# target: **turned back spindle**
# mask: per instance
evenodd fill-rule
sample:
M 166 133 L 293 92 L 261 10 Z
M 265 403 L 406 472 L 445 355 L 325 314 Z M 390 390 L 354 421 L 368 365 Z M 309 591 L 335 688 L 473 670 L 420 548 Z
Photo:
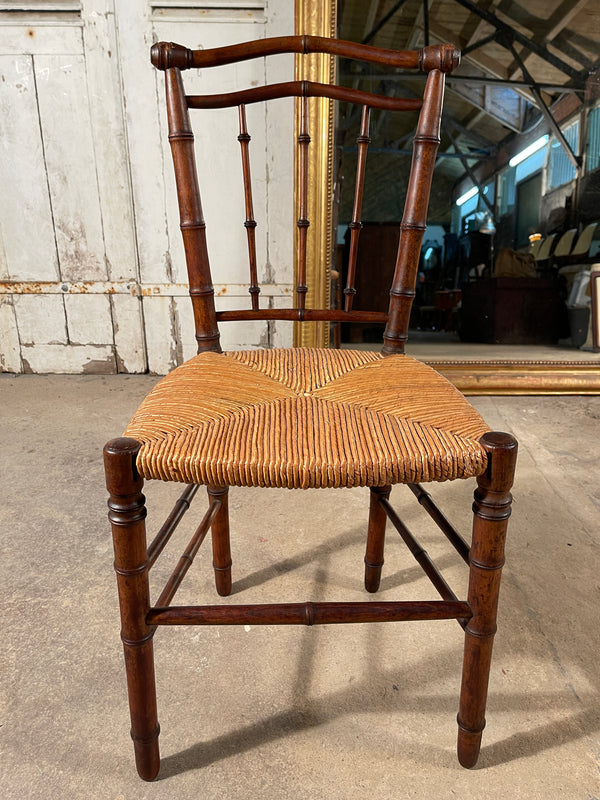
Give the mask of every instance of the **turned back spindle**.
M 276 319 L 303 321 L 385 322 L 383 354 L 403 352 L 414 291 L 421 243 L 425 228 L 430 188 L 438 144 L 445 75 L 457 65 L 460 53 L 451 45 L 432 46 L 415 51 L 390 51 L 322 37 L 293 36 L 268 39 L 210 50 L 189 50 L 179 45 L 160 43 L 152 47 L 152 64 L 166 72 L 167 109 L 170 141 L 174 163 L 180 214 L 199 351 L 207 350 L 220 351 L 218 322 L 231 320 Z M 310 132 L 309 97 L 322 97 L 361 105 L 361 121 L 357 144 L 357 166 L 350 234 L 349 262 L 342 309 L 306 309 L 307 279 L 307 241 L 310 234 L 310 221 L 307 214 L 309 191 L 321 188 L 309 186 Z M 256 228 L 260 221 L 255 219 L 250 162 L 251 135 L 246 118 L 246 105 L 289 96 L 298 97 L 300 123 L 297 139 L 298 186 L 296 192 L 297 259 L 298 271 L 292 308 L 277 309 L 261 307 L 256 241 Z M 248 256 L 250 308 L 216 312 L 204 221 L 194 157 L 194 144 L 189 109 L 237 108 L 243 185 Z M 419 112 L 414 141 L 413 154 L 388 313 L 353 310 L 363 196 L 369 137 L 371 108 Z M 223 94 L 186 96 L 180 71 L 191 68 L 216 66 L 284 52 L 308 53 L 321 52 L 428 73 L 422 100 L 389 97 L 340 86 L 302 81 L 279 83 Z

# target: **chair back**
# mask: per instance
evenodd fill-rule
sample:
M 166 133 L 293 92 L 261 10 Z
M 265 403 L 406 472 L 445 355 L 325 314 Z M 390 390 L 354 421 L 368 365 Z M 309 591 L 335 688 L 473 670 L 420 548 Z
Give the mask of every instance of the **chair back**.
M 459 53 L 453 45 L 436 45 L 413 51 L 392 51 L 323 37 L 291 36 L 271 38 L 215 49 L 191 50 L 179 45 L 161 42 L 153 46 L 151 56 L 154 67 L 165 71 L 169 137 L 174 163 L 180 215 L 199 352 L 209 350 L 220 352 L 218 322 L 233 320 L 279 320 L 385 323 L 383 354 L 403 352 L 413 298 L 422 239 L 425 230 L 430 190 L 438 145 L 445 77 L 459 62 Z M 309 181 L 310 138 L 309 97 L 321 97 L 362 105 L 353 211 L 350 226 L 350 250 L 343 309 L 306 309 L 307 248 L 310 222 L 307 216 Z M 297 197 L 297 283 L 295 287 L 293 309 L 261 308 L 255 235 L 255 227 L 249 149 L 251 138 L 246 121 L 246 105 L 288 96 L 298 97 L 300 104 L 300 127 L 297 139 L 299 173 Z M 243 179 L 248 253 L 250 308 L 237 310 L 216 311 L 195 158 L 194 140 L 188 109 L 229 108 L 237 108 Z M 413 154 L 392 284 L 388 312 L 353 310 L 364 179 L 369 136 L 370 112 L 372 108 L 403 112 L 419 112 L 413 144 Z M 224 94 L 185 95 L 181 70 L 212 67 L 283 53 L 312 53 L 316 52 L 428 73 L 422 98 L 411 99 L 391 97 L 341 86 L 303 81 L 293 81 L 262 86 Z

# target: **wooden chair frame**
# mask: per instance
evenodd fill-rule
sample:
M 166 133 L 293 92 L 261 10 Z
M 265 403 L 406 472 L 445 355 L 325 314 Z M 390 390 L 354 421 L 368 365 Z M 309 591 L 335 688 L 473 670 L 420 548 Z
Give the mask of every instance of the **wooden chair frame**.
M 317 37 L 296 36 L 264 40 L 212 50 L 192 51 L 177 45 L 161 43 L 152 47 L 152 62 L 166 73 L 169 128 L 199 351 L 220 352 L 218 321 L 267 319 L 353 321 L 386 321 L 383 355 L 403 353 L 437 147 L 445 74 L 458 64 L 458 51 L 447 45 L 397 52 Z M 389 503 L 391 486 L 371 486 L 365 562 L 365 588 L 371 593 L 378 591 L 383 561 L 385 525 L 389 519 L 441 596 L 441 600 L 392 602 L 316 602 L 257 605 L 225 605 L 173 606 L 172 602 L 204 539 L 211 530 L 216 587 L 221 596 L 229 595 L 232 586 L 227 486 L 207 486 L 209 507 L 155 604 L 150 601 L 148 574 L 197 494 L 198 485 L 188 485 L 150 545 L 146 540 L 143 479 L 135 465 L 141 442 L 123 437 L 109 441 L 104 450 L 110 522 L 112 526 L 133 739 L 138 774 L 147 781 L 155 778 L 159 770 L 158 724 L 152 639 L 159 625 L 207 625 L 306 624 L 456 619 L 465 631 L 463 673 L 458 716 L 458 755 L 461 765 L 471 768 L 477 761 L 483 728 L 492 645 L 496 626 L 498 596 L 517 447 L 515 440 L 506 433 L 488 433 L 480 440 L 487 457 L 487 469 L 477 477 L 471 546 L 455 529 L 420 484 L 409 484 L 414 495 L 470 568 L 467 600 L 460 600 Z M 350 264 L 343 309 L 306 309 L 307 162 L 309 141 L 307 99 L 314 94 L 363 104 L 358 149 L 357 185 L 351 226 Z M 299 277 L 293 309 L 260 309 L 248 147 L 250 139 L 245 118 L 245 104 L 285 95 L 301 97 L 299 213 L 298 217 Z M 421 109 L 388 315 L 352 309 L 370 108 Z M 250 310 L 216 312 L 194 159 L 193 136 L 187 108 L 238 106 L 250 273 Z M 423 102 L 383 97 L 342 87 L 293 82 L 222 95 L 185 97 L 180 70 L 223 64 L 276 53 L 317 51 L 428 72 Z

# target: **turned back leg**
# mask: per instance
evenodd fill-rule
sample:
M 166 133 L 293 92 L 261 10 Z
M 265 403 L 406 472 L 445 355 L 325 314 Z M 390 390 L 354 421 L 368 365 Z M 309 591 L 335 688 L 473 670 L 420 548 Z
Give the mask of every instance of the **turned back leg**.
M 365 557 L 365 587 L 367 591 L 374 593 L 379 589 L 382 568 L 384 561 L 384 545 L 387 516 L 379 502 L 380 498 L 389 499 L 392 486 L 370 487 L 370 500 L 369 517 L 366 552 Z
M 215 514 L 211 527 L 213 555 L 213 565 L 215 576 L 215 582 L 217 591 L 220 596 L 228 596 L 231 591 L 232 582 L 231 571 L 232 563 L 230 545 L 229 514 L 228 505 L 228 487 L 207 486 L 207 491 L 210 499 L 217 499 L 221 502 L 221 506 Z

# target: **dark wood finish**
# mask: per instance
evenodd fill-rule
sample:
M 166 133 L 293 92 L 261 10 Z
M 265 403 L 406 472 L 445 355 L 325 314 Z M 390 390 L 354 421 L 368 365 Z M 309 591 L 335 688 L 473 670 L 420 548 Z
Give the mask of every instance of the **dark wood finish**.
M 255 230 L 257 224 L 254 218 L 249 151 L 249 145 L 251 138 L 247 129 L 245 107 L 242 103 L 239 107 L 239 121 L 240 133 L 238 137 L 241 149 L 246 218 L 244 223 L 247 233 L 250 275 L 250 285 L 249 290 L 253 310 L 258 310 L 259 306 L 258 296 L 261 290 L 258 284 L 256 251 Z
M 427 512 L 446 536 L 456 550 L 466 563 L 469 563 L 469 546 L 460 534 L 448 520 L 428 492 L 424 490 L 420 484 L 407 484 L 420 504 Z
M 384 551 L 385 531 L 387 520 L 387 516 L 380 503 L 380 498 L 389 499 L 392 486 L 384 486 L 382 487 L 371 487 L 370 492 L 370 503 L 366 551 L 364 560 L 365 564 L 365 575 L 364 582 L 366 590 L 372 593 L 377 592 L 379 588 L 382 568 L 384 563 Z
M 426 224 L 428 202 L 436 155 L 440 140 L 441 113 L 444 89 L 444 74 L 435 69 L 428 77 L 422 108 L 413 145 L 413 159 L 404 213 L 400 228 L 400 238 L 395 270 L 390 296 L 389 316 L 384 335 L 383 354 L 404 353 L 404 345 L 408 337 L 408 328 L 411 308 L 415 293 L 415 285 L 421 245 Z
M 308 98 L 304 96 L 301 103 L 300 120 L 300 129 L 298 137 L 299 159 L 299 187 L 298 191 L 299 203 L 297 226 L 298 266 L 298 283 L 296 287 L 296 301 L 299 309 L 304 310 L 308 287 L 306 283 L 307 235 L 310 222 L 307 216 L 308 190 L 308 148 L 311 140 L 308 128 Z
M 211 502 L 218 500 L 220 505 L 212 521 L 212 534 L 213 564 L 216 588 L 219 595 L 228 596 L 231 592 L 232 579 L 231 574 L 232 560 L 231 556 L 228 505 L 228 487 L 220 487 L 208 486 L 207 491 Z
M 556 344 L 560 337 L 561 315 L 566 313 L 560 298 L 556 281 L 542 278 L 498 277 L 478 280 L 464 285 L 462 291 L 460 335 L 463 341 L 503 344 Z
M 447 601 L 457 601 L 457 597 L 433 563 L 426 550 L 422 547 L 409 530 L 392 507 L 387 499 L 380 497 L 379 502 L 388 517 L 400 535 L 418 564 L 419 564 L 442 598 Z
M 512 497 L 510 491 L 513 484 L 517 453 L 517 442 L 512 436 L 502 433 L 490 433 L 481 438 L 488 455 L 488 467 L 485 473 L 477 478 L 478 487 L 474 496 L 473 538 L 470 553 L 470 571 L 468 602 L 473 614 L 465 629 L 465 638 L 462 683 L 458 719 L 458 757 L 462 766 L 472 768 L 477 762 L 485 720 L 485 710 L 493 643 L 496 627 L 498 601 L 507 525 L 511 510 Z
M 150 610 L 147 618 L 150 625 L 256 625 L 333 624 L 451 619 L 469 619 L 472 613 L 467 602 L 453 601 L 406 601 L 402 602 L 351 602 L 333 603 L 319 602 L 255 605 L 187 606 L 167 608 L 157 607 Z
M 114 566 L 116 572 L 121 616 L 121 635 L 124 651 L 131 722 L 131 730 L 138 773 L 144 780 L 153 780 L 159 772 L 160 761 L 158 741 L 159 729 L 157 714 L 153 652 L 154 628 L 145 621 L 150 607 L 145 525 L 146 513 L 142 479 L 135 467 L 135 461 L 140 445 L 136 440 L 125 438 L 111 440 L 104 448 L 106 483 L 109 494 L 109 517 L 112 527 L 115 559 Z
M 189 282 L 189 289 L 193 306 L 198 352 L 208 350 L 221 352 L 214 302 L 214 295 L 207 248 L 205 225 L 199 191 L 194 151 L 194 140 L 180 72 L 173 69 L 166 72 L 166 96 L 170 143 L 174 164 L 180 215 L 180 225 L 184 243 Z
M 220 350 L 217 321 L 260 319 L 386 322 L 383 354 L 403 352 L 408 326 L 437 146 L 445 75 L 458 64 L 459 54 L 452 45 L 431 46 L 419 51 L 392 52 L 341 41 L 301 36 L 266 40 L 209 51 L 192 51 L 171 43 L 159 43 L 152 48 L 152 63 L 166 71 L 168 117 L 178 190 L 181 217 L 199 350 Z M 414 153 L 387 316 L 357 318 L 337 316 L 329 309 L 306 309 L 307 283 L 307 258 L 309 170 L 309 97 L 322 97 L 362 104 L 363 108 L 361 129 L 358 141 L 358 165 L 345 310 L 348 315 L 352 313 L 366 154 L 370 108 L 420 112 L 414 144 Z M 298 138 L 298 207 L 297 230 L 298 277 L 294 309 L 268 309 L 268 316 L 259 308 L 254 216 L 250 181 L 249 142 L 244 105 L 284 96 L 300 97 L 300 126 Z M 233 107 L 239 107 L 241 145 L 250 269 L 251 316 L 245 316 L 235 310 L 216 314 L 201 205 L 193 156 L 193 140 L 187 109 Z M 293 81 L 222 94 L 185 96 L 181 76 L 181 69 L 211 66 L 282 52 L 322 52 L 375 61 L 390 66 L 418 69 L 428 73 L 423 99 L 393 98 L 349 88 L 306 81 Z
M 422 106 L 422 101 L 418 99 L 396 98 L 373 94 L 362 90 L 352 89 L 345 87 L 308 81 L 291 81 L 254 88 L 235 92 L 212 95 L 190 95 L 186 98 L 189 109 L 212 109 L 232 107 L 241 104 L 248 104 L 286 97 L 298 97 L 304 99 L 310 97 L 322 97 L 340 101 L 361 104 L 380 109 L 394 111 L 418 111 Z
M 193 51 L 163 42 L 153 48 L 154 63 L 166 72 L 169 128 L 199 350 L 220 351 L 217 320 L 240 319 L 336 320 L 386 323 L 383 354 L 403 352 L 439 134 L 444 76 L 458 62 L 455 48 L 446 45 L 403 54 L 315 37 L 280 37 L 212 51 Z M 254 239 L 255 225 L 250 177 L 249 142 L 243 99 L 252 95 L 237 92 L 227 98 L 239 107 L 241 149 L 249 255 L 252 309 L 216 313 L 194 157 L 193 138 L 179 69 L 220 64 L 277 52 L 312 52 L 316 50 L 429 71 L 417 132 L 405 211 L 402 222 L 388 313 L 351 310 L 353 292 L 348 292 L 347 310 L 305 309 L 309 123 L 307 98 L 313 90 L 332 97 L 315 84 L 289 84 L 301 92 L 298 246 L 301 257 L 296 309 L 258 309 L 258 269 Z M 115 439 L 105 447 L 105 463 L 113 537 L 134 745 L 139 774 L 148 781 L 156 777 L 159 767 L 158 733 L 152 642 L 157 625 L 333 624 L 414 620 L 457 619 L 466 631 L 459 719 L 458 757 L 463 765 L 472 767 L 477 758 L 482 731 L 505 536 L 517 443 L 507 434 L 487 434 L 481 440 L 490 460 L 485 474 L 479 477 L 474 506 L 473 541 L 469 553 L 470 577 L 468 601 L 460 601 L 389 503 L 390 486 L 371 488 L 364 585 L 369 593 L 378 590 L 383 560 L 386 519 L 390 519 L 443 600 L 392 602 L 285 603 L 264 605 L 169 606 L 210 528 L 217 593 L 228 596 L 232 587 L 227 487 L 208 486 L 209 507 L 154 606 L 150 606 L 148 571 L 163 550 L 198 488 L 187 487 L 148 550 L 146 545 L 143 482 L 135 467 L 141 445 L 133 439 Z M 363 104 L 352 237 L 353 260 L 356 264 L 370 103 Z M 414 484 L 410 489 L 464 559 L 468 547 L 423 488 Z M 353 273 L 347 287 L 355 287 Z
M 166 584 L 157 602 L 157 606 L 167 606 L 171 603 L 185 576 L 192 564 L 198 551 L 206 536 L 216 514 L 221 507 L 221 503 L 219 499 L 215 498 L 211 498 L 211 503 L 200 524 L 190 540 L 186 549 L 180 558 L 176 566 Z
M 149 568 L 153 565 L 168 542 L 183 516 L 190 507 L 191 501 L 197 492 L 199 487 L 193 484 L 189 484 L 176 502 L 174 507 L 153 541 L 148 547 L 148 564 Z
M 165 70 L 174 67 L 182 69 L 218 66 L 270 55 L 288 53 L 325 53 L 373 63 L 379 63 L 390 67 L 406 69 L 417 69 L 426 73 L 434 69 L 449 73 L 459 65 L 460 53 L 453 45 L 428 46 L 419 50 L 409 51 L 387 50 L 352 42 L 315 36 L 303 35 L 299 36 L 273 37 L 219 48 L 200 50 L 190 50 L 178 44 L 162 42 L 154 44 L 151 49 L 151 60 L 156 69 Z
M 369 132 L 370 110 L 368 106 L 363 106 L 359 136 L 357 137 L 358 153 L 355 188 L 355 193 L 352 217 L 349 227 L 350 231 L 350 243 L 346 286 L 344 291 L 345 297 L 345 311 L 351 311 L 353 302 L 353 298 L 356 293 L 355 282 L 355 277 L 359 237 L 362 226 L 361 217 L 364 181 L 365 175 L 367 149 L 370 142 Z
M 357 311 L 346 312 L 341 310 L 327 309 L 297 309 L 261 309 L 257 312 L 247 309 L 224 311 L 217 312 L 216 317 L 218 321 L 253 320 L 271 320 L 275 319 L 307 321 L 376 322 L 380 324 L 387 322 L 387 313 L 381 312 Z

